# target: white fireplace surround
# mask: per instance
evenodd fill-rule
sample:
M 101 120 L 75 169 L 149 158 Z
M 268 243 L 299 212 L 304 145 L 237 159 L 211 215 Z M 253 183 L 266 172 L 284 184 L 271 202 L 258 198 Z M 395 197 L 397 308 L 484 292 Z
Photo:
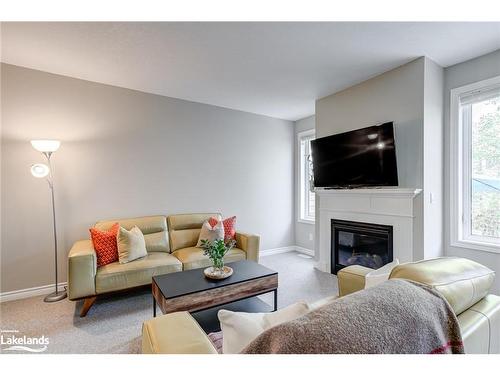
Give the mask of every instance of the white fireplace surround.
M 317 226 L 316 268 L 325 272 L 331 272 L 331 220 L 334 219 L 388 225 L 393 226 L 393 255 L 394 259 L 398 258 L 400 262 L 414 261 L 423 258 L 422 244 L 423 242 L 421 189 L 407 188 L 379 188 L 381 189 L 316 190 L 316 196 L 318 201 L 319 219 Z

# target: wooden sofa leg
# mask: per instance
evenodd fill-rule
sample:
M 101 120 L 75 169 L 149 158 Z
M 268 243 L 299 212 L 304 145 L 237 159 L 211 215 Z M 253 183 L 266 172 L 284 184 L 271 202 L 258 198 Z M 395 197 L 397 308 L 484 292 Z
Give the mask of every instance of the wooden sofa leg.
M 85 317 L 90 309 L 94 303 L 97 297 L 95 296 L 86 298 L 85 299 L 80 313 L 80 317 Z

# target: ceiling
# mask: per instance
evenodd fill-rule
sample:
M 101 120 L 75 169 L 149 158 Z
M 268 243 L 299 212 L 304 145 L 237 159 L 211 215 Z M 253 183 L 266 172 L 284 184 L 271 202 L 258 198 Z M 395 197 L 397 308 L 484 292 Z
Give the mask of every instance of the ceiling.
M 500 48 L 500 23 L 424 23 L 361 23 L 355 22 L 303 23 L 139 23 L 133 22 L 69 23 L 2 23 L 1 46 L 2 62 L 112 85 L 291 120 L 296 120 L 314 113 L 315 100 L 360 82 L 424 55 L 446 67 L 482 55 Z

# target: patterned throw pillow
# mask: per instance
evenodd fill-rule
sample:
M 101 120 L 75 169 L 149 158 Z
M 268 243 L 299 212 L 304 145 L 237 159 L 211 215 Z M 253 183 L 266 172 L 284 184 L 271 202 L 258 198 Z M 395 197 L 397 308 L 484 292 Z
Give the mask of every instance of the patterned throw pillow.
M 96 252 L 97 258 L 97 267 L 101 266 L 118 261 L 117 233 L 120 227 L 118 223 L 116 223 L 107 231 L 102 231 L 95 228 L 91 228 L 89 229 L 94 248 Z
M 229 238 L 234 240 L 236 231 L 235 232 L 236 216 L 235 216 L 224 219 L 223 221 L 222 221 L 224 229 L 224 239 L 228 239 Z M 214 227 L 218 222 L 217 218 L 211 217 L 208 221 L 211 226 Z
M 220 221 L 218 219 L 214 217 L 210 217 L 208 220 L 208 222 L 212 228 L 216 226 L 215 225 Z
M 222 222 L 218 222 L 215 226 L 211 226 L 207 219 L 203 224 L 200 233 L 198 241 L 196 247 L 202 247 L 201 240 L 214 241 L 220 239 L 224 239 L 224 228 Z

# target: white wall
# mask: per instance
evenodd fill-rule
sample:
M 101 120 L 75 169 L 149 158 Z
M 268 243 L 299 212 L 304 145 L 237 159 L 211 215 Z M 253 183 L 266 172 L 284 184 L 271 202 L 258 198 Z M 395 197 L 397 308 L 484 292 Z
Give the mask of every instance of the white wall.
M 75 79 L 9 65 L 1 64 L 2 82 L 1 202 L 2 233 L 1 266 L 1 292 L 11 291 L 53 283 L 53 256 L 49 191 L 44 181 L 33 178 L 28 171 L 32 163 L 43 162 L 42 156 L 30 147 L 29 140 L 36 138 L 54 138 L 62 140 L 62 146 L 54 157 L 62 282 L 66 277 L 66 255 L 72 243 L 77 239 L 88 238 L 88 228 L 97 220 L 159 214 L 220 211 L 225 215 L 236 215 L 238 229 L 261 234 L 261 249 L 294 245 L 294 126 L 292 122 Z
M 500 75 L 500 49 L 494 52 L 450 67 L 446 68 L 444 72 L 445 131 L 445 191 L 450 192 L 450 160 L 449 156 L 450 150 L 450 146 L 449 142 L 450 136 L 450 91 L 451 89 L 490 78 Z M 458 256 L 468 258 L 476 261 L 492 269 L 496 272 L 496 277 L 493 292 L 500 295 L 500 254 L 450 246 L 450 209 L 449 194 L 445 194 L 445 254 L 449 256 Z
M 314 251 L 314 241 L 315 223 L 309 223 L 299 222 L 298 220 L 300 216 L 300 207 L 299 203 L 300 185 L 299 179 L 300 173 L 300 150 L 298 146 L 298 133 L 308 130 L 315 129 L 315 116 L 311 116 L 295 122 L 295 176 L 295 241 L 297 246 Z

